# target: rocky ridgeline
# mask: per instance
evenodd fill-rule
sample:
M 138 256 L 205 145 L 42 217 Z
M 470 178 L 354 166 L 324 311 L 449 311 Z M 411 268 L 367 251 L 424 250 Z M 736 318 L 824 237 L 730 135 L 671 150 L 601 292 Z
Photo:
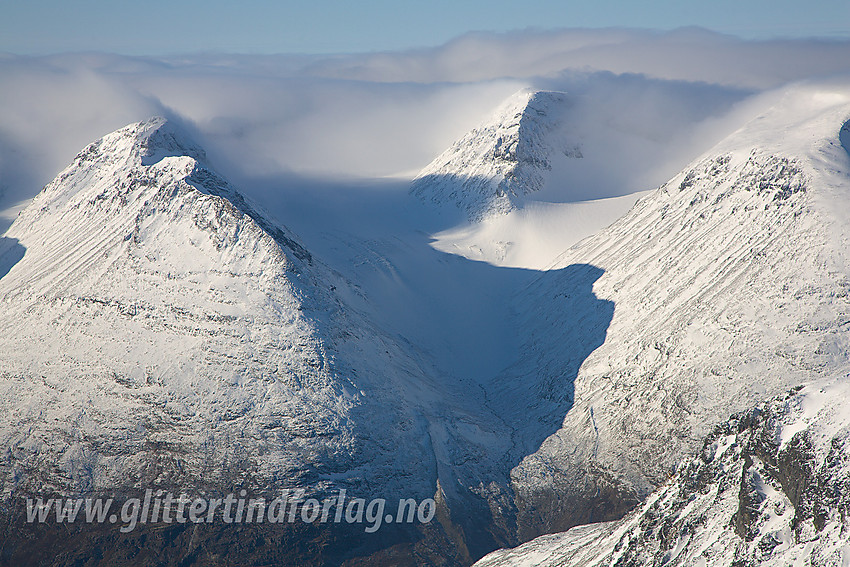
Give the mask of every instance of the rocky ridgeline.
M 515 549 L 496 552 L 476 564 L 482 567 L 517 565 L 602 566 L 783 565 L 841 565 L 847 560 L 850 499 L 850 412 L 845 408 L 850 389 L 845 376 L 837 382 L 824 386 L 803 387 L 738 414 L 714 428 L 695 457 L 682 461 L 673 477 L 621 521 L 576 528 L 560 535 L 542 537 Z

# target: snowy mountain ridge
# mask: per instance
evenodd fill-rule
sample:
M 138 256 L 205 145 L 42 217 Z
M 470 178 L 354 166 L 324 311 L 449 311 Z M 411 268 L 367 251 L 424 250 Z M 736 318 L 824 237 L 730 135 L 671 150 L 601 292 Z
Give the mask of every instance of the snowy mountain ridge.
M 797 385 L 850 370 L 850 342 L 845 328 L 850 317 L 850 270 L 847 223 L 841 212 L 850 209 L 847 178 L 849 156 L 838 135 L 850 113 L 847 97 L 827 96 L 817 88 L 800 88 L 713 149 L 659 189 L 639 201 L 621 220 L 570 248 L 551 268 L 588 264 L 601 270 L 591 289 L 601 302 L 611 302 L 615 308 L 603 342 L 582 361 L 571 358 L 569 346 L 595 330 L 589 326 L 596 303 L 576 311 L 569 292 L 584 284 L 570 271 L 539 278 L 518 297 L 520 335 L 526 338 L 520 359 L 498 378 L 509 400 L 519 384 L 538 384 L 531 410 L 504 408 L 505 417 L 541 424 L 567 406 L 560 428 L 511 471 L 521 539 L 540 534 L 541 529 L 614 519 L 665 481 L 678 460 L 698 447 L 711 425 Z M 776 131 L 788 136 L 776 141 Z
M 454 562 L 468 563 L 492 549 L 581 524 L 616 520 L 659 488 L 711 432 L 710 426 L 801 384 L 850 372 L 850 265 L 848 247 L 850 98 L 817 86 L 798 88 L 638 203 L 613 225 L 573 245 L 545 270 L 506 268 L 438 252 L 419 226 L 392 233 L 376 210 L 377 227 L 355 226 L 371 221 L 346 218 L 347 225 L 304 231 L 323 211 L 301 223 L 299 238 L 211 169 L 202 151 L 171 123 L 158 119 L 128 126 L 90 145 L 32 202 L 0 241 L 0 411 L 10 419 L 0 432 L 3 496 L 45 490 L 83 495 L 118 487 L 189 485 L 218 491 L 243 484 L 266 487 L 299 486 L 320 495 L 343 486 L 370 495 L 438 498 L 441 522 L 421 544 L 451 551 Z M 442 204 L 484 214 L 516 206 L 540 185 L 556 159 L 569 161 L 562 114 L 571 104 L 561 93 L 523 93 L 507 102 L 498 121 L 451 148 L 443 165 L 470 171 L 469 184 L 414 183 Z M 598 525 L 583 530 L 579 544 L 598 536 Z
M 836 380 L 829 380 L 796 389 L 736 415 L 712 429 L 697 454 L 682 463 L 672 478 L 621 521 L 577 527 L 561 534 L 540 537 L 515 549 L 495 551 L 475 564 L 480 567 L 641 565 L 698 566 L 748 564 L 771 565 L 844 565 L 850 558 L 850 547 L 846 537 L 849 502 L 847 488 L 850 483 L 850 417 L 846 402 L 850 392 L 846 375 Z

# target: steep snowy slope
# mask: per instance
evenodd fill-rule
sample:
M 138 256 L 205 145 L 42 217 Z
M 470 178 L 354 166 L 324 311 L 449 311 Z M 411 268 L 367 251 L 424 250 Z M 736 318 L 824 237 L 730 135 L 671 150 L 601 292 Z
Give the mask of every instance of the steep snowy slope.
M 520 334 L 525 341 L 520 360 L 496 380 L 495 398 L 505 401 L 500 413 L 511 423 L 539 423 L 543 432 L 558 411 L 566 416 L 558 430 L 511 472 L 521 538 L 582 523 L 615 518 L 669 477 L 676 461 L 696 448 L 711 424 L 793 386 L 850 369 L 850 296 L 850 269 L 846 212 L 850 210 L 850 160 L 839 134 L 850 112 L 847 90 L 828 86 L 792 88 L 784 99 L 636 205 L 623 219 L 565 252 L 554 268 L 588 264 L 600 270 L 592 289 L 599 300 L 613 303 L 613 317 L 606 331 L 597 301 L 578 311 L 570 291 L 584 287 L 588 274 L 569 269 L 543 275 L 523 291 L 516 308 L 521 315 Z M 565 346 L 601 331 L 605 342 L 582 362 Z M 512 403 L 518 391 L 534 400 L 518 408 Z
M 73 492 L 135 487 L 153 484 L 224 487 L 251 479 L 255 490 L 288 484 L 317 489 L 352 482 L 366 492 L 379 490 L 431 496 L 435 490 L 434 449 L 427 444 L 421 399 L 438 399 L 423 367 L 354 310 L 345 309 L 335 290 L 356 293 L 339 275 L 317 262 L 295 238 L 260 212 L 206 165 L 204 153 L 169 123 L 156 119 L 124 128 L 87 147 L 19 216 L 0 244 L 0 398 L 3 494 L 28 490 Z
M 577 527 L 561 534 L 540 537 L 513 550 L 500 550 L 475 563 L 481 567 L 643 565 L 647 566 L 772 565 L 846 565 L 850 558 L 850 538 L 848 520 L 850 509 L 850 413 L 847 402 L 850 397 L 850 377 L 844 376 L 838 380 L 805 387 L 745 411 L 716 426 L 707 437 L 697 455 L 683 462 L 670 480 L 621 521 Z

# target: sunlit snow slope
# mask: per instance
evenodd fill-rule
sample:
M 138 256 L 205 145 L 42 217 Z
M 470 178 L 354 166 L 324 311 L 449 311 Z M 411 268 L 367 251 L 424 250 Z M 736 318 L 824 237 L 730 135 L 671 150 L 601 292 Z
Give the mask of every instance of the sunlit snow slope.
M 829 86 L 791 88 L 784 98 L 647 197 L 618 222 L 566 251 L 554 266 L 591 265 L 602 271 L 592 290 L 600 300 L 613 302 L 614 313 L 603 344 L 585 359 L 574 383 L 574 402 L 559 429 L 511 472 L 523 538 L 556 527 L 609 519 L 619 503 L 636 502 L 668 478 L 676 462 L 697 447 L 714 423 L 798 384 L 850 371 L 850 273 L 847 213 L 850 209 L 850 165 L 845 122 L 850 114 L 850 100 L 845 89 Z M 519 361 L 501 376 L 506 402 L 519 385 L 532 381 L 548 385 L 536 392 L 541 410 L 514 414 L 516 420 L 547 421 L 553 391 L 573 395 L 561 376 L 572 376 L 574 362 L 563 347 L 574 334 L 594 332 L 558 309 L 576 281 L 569 272 L 528 286 L 518 304 L 523 318 L 522 336 L 528 338 Z M 507 401 L 503 415 L 510 421 L 513 409 Z
M 497 109 L 489 121 L 465 135 L 422 170 L 412 184 L 411 192 L 422 199 L 437 205 L 453 205 L 464 211 L 470 219 L 477 220 L 513 210 L 525 195 L 542 189 L 548 172 L 552 171 L 553 163 L 565 159 L 581 159 L 581 147 L 574 133 L 571 137 L 565 119 L 570 102 L 565 93 L 543 91 L 523 90 L 512 96 Z

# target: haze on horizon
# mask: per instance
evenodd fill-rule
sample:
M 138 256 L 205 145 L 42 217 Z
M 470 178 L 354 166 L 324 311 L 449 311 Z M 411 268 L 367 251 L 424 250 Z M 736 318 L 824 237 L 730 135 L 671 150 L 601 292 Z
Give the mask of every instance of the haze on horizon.
M 23 54 L 92 51 L 158 56 L 171 53 L 202 52 L 323 54 L 401 50 L 437 45 L 472 31 L 504 32 L 527 29 L 547 30 L 561 28 L 638 28 L 662 30 L 694 26 L 751 39 L 786 37 L 849 37 L 850 5 L 840 0 L 821 0 L 815 5 L 790 0 L 738 2 L 723 0 L 707 3 L 666 0 L 637 3 L 614 0 L 586 3 L 568 3 L 551 0 L 531 0 L 520 7 L 505 0 L 472 0 L 460 3 L 440 0 L 406 2 L 403 6 L 381 0 L 369 0 L 355 4 L 325 0 L 311 3 L 258 1 L 236 4 L 218 0 L 171 3 L 160 0 L 138 3 L 110 3 L 91 0 L 71 4 L 54 0 L 41 0 L 23 3 L 7 3 L 0 11 L 0 51 Z

